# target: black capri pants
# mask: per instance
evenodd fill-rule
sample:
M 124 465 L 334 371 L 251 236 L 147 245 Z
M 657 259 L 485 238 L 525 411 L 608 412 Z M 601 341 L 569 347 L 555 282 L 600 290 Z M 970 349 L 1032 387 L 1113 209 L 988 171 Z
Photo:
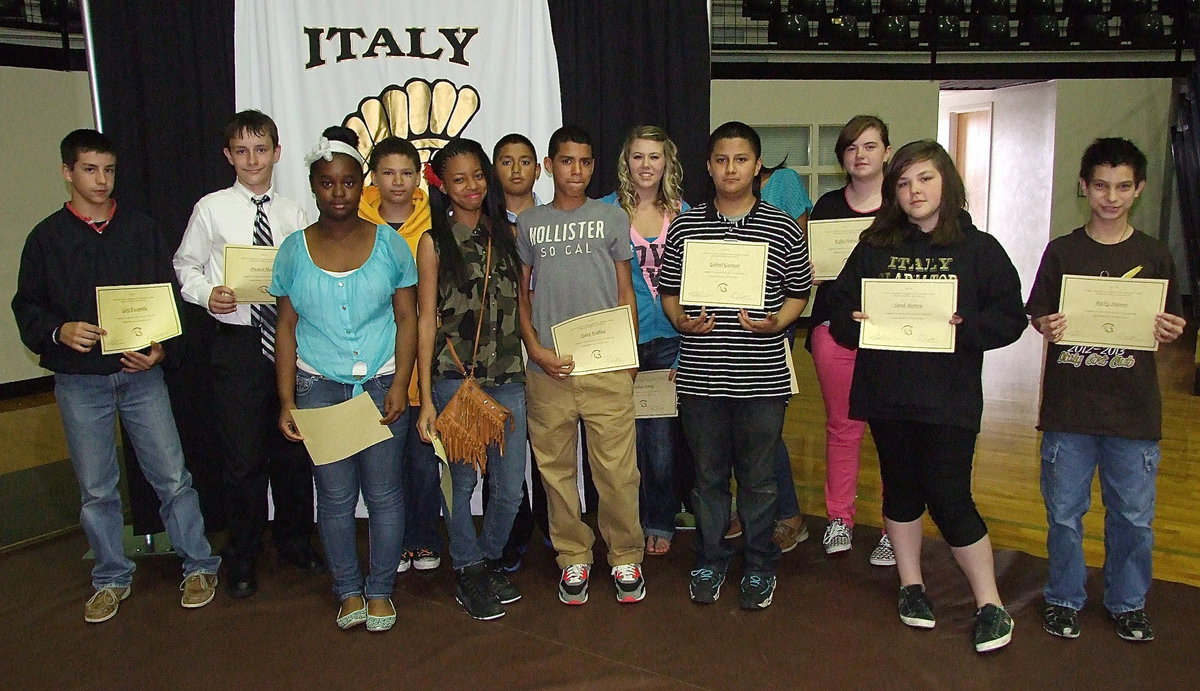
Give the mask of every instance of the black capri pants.
M 977 433 L 967 428 L 914 421 L 870 419 L 869 423 L 878 453 L 883 484 L 883 512 L 885 517 L 895 522 L 909 522 L 919 520 L 927 508 L 944 539 L 953 547 L 963 547 L 973 544 L 987 535 L 987 528 L 974 503 L 971 492 L 971 472 Z

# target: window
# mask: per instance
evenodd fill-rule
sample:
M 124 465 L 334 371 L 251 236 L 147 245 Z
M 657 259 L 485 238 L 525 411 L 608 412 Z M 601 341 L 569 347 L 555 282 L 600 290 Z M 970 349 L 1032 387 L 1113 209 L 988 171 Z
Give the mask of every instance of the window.
M 813 124 L 782 126 L 767 125 L 756 127 L 762 143 L 762 159 L 764 166 L 777 166 L 786 159 L 786 165 L 800 174 L 805 183 L 808 194 L 814 202 L 824 193 L 842 187 L 845 183 L 845 177 L 835 154 L 835 146 L 842 125 Z

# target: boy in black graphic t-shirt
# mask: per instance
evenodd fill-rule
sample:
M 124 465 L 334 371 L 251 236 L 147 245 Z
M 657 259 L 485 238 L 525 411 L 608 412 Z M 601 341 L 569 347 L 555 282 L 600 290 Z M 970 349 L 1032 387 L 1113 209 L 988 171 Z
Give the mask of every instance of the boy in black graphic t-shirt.
M 1151 326 L 1157 343 L 1174 342 L 1185 326 L 1172 258 L 1163 244 L 1130 226 L 1127 215 L 1145 185 L 1146 156 L 1124 138 L 1097 139 L 1083 154 L 1080 177 L 1092 211 L 1088 222 L 1068 235 L 1053 240 L 1045 250 L 1027 306 L 1033 325 L 1048 341 L 1039 429 L 1043 430 L 1041 484 L 1047 509 L 1049 577 L 1045 590 L 1044 628 L 1051 634 L 1072 639 L 1080 634 L 1078 615 L 1086 600 L 1086 572 L 1082 547 L 1082 518 L 1089 506 L 1092 476 L 1098 466 L 1105 509 L 1104 605 L 1114 620 L 1119 637 L 1133 641 L 1150 641 L 1155 635 L 1143 608 L 1151 580 L 1152 529 L 1161 427 L 1161 402 L 1153 352 L 1123 348 L 1059 345 L 1071 316 L 1059 311 L 1059 295 L 1063 274 L 1124 278 L 1163 279 L 1169 280 L 1164 313 L 1157 314 Z

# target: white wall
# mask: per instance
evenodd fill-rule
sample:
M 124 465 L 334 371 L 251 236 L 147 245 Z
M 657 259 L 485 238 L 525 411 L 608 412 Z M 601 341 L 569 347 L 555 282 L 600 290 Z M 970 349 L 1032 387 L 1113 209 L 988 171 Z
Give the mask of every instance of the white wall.
M 994 90 L 993 95 L 993 143 L 991 185 L 990 230 L 1007 249 L 1026 289 L 1031 287 L 1045 244 L 1050 237 L 1055 148 L 1056 89 L 1052 82 Z
M 1148 183 L 1131 217 L 1134 227 L 1156 237 L 1170 220 L 1170 208 L 1165 208 L 1163 190 L 1169 158 L 1169 118 L 1172 94 L 1171 79 L 1125 79 L 1121 80 L 1057 80 L 1057 109 L 1055 125 L 1055 168 L 1051 228 L 1052 236 L 1064 235 L 1087 221 L 1089 212 L 1086 200 L 1078 195 L 1079 160 L 1084 150 L 1095 138 L 1117 136 L 1132 140 L 1148 157 Z
M 9 307 L 15 290 L 21 252 L 27 235 L 34 225 L 61 206 L 69 195 L 60 171 L 59 142 L 71 129 L 94 127 L 87 74 L 83 72 L 63 72 L 0 66 L 0 92 L 6 96 L 0 100 L 0 149 L 3 153 L 3 184 L 0 188 L 0 295 L 6 315 L 0 318 L 0 384 L 49 374 L 36 365 L 36 358 L 22 345 Z
M 711 88 L 710 116 L 712 127 L 730 120 L 740 120 L 752 125 L 841 124 L 858 114 L 874 114 L 880 116 L 889 126 L 891 141 L 894 148 L 913 140 L 931 138 L 936 135 L 938 83 L 929 81 L 835 81 L 823 80 L 801 81 L 769 80 L 713 80 Z
M 939 140 L 946 144 L 949 112 L 980 104 L 990 104 L 992 108 L 992 150 L 987 228 L 1003 245 L 1021 276 L 1022 285 L 1027 289 L 1031 285 L 1045 245 L 1050 236 L 1055 147 L 1056 87 L 1053 81 L 995 90 L 942 92 L 939 110 Z

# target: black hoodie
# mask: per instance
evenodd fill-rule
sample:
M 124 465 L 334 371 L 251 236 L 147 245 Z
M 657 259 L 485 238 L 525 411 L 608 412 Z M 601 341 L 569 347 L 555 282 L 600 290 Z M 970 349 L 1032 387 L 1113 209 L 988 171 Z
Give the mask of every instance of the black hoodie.
M 857 348 L 860 326 L 850 315 L 861 307 L 861 278 L 940 278 L 952 275 L 958 279 L 957 312 L 961 317 L 953 353 L 927 353 L 861 349 L 857 355 L 850 400 L 850 417 L 857 419 L 909 420 L 979 430 L 983 404 L 981 376 L 983 352 L 1016 342 L 1027 325 L 1018 273 L 997 239 L 976 229 L 965 211 L 960 219 L 964 237 L 960 243 L 946 247 L 930 245 L 929 236 L 911 225 L 899 248 L 878 248 L 861 242 L 850 256 L 831 294 L 831 335 L 844 347 Z

